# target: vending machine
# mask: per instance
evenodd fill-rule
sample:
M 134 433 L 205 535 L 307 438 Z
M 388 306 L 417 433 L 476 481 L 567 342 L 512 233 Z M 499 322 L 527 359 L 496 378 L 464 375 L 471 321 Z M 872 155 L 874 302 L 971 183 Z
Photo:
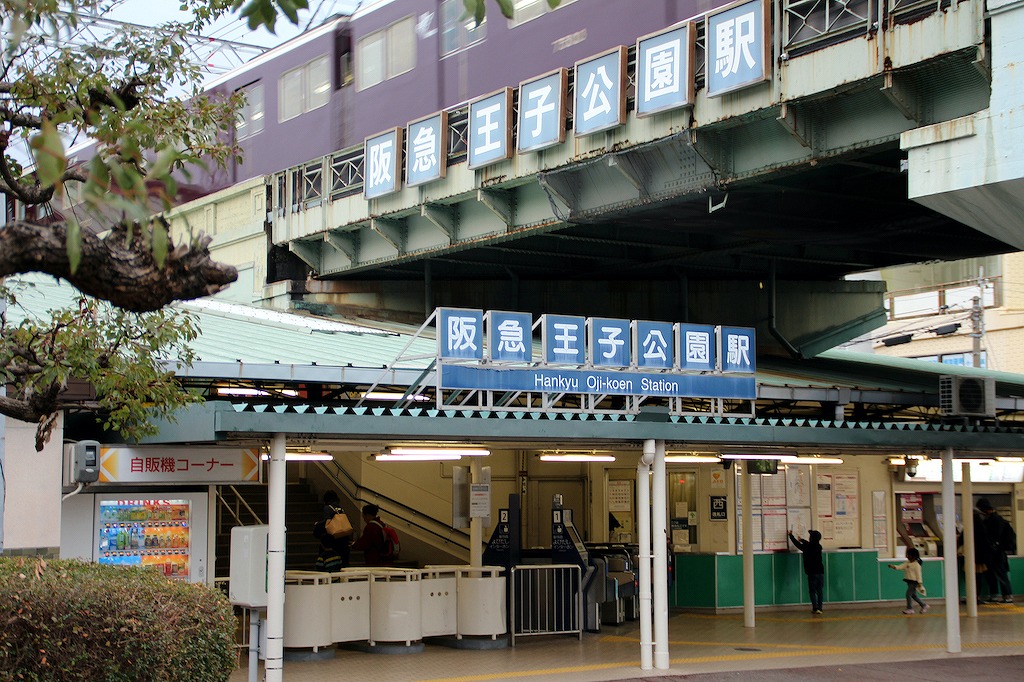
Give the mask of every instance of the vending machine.
M 92 536 L 93 561 L 103 564 L 147 567 L 160 572 L 170 578 L 193 582 L 207 582 L 208 495 L 203 493 L 187 493 L 167 491 L 156 497 L 144 497 L 138 494 L 120 495 L 100 494 L 95 496 L 94 529 Z

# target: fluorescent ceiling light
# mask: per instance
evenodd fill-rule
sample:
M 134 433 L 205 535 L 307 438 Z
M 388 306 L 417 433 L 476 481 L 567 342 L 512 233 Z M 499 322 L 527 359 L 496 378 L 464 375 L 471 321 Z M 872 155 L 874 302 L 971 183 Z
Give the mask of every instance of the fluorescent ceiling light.
M 216 391 L 218 395 L 226 396 L 249 397 L 265 397 L 277 395 L 282 395 L 290 397 L 298 397 L 298 391 L 291 389 L 283 389 L 273 393 L 265 390 L 246 387 L 218 387 Z
M 459 460 L 464 456 L 489 456 L 490 450 L 482 448 L 459 448 L 437 447 L 394 447 L 374 456 L 376 461 L 450 461 Z
M 734 453 L 730 454 L 726 453 L 721 455 L 721 459 L 744 460 L 781 460 L 789 458 L 794 458 L 795 456 L 790 454 L 772 453 L 761 453 L 757 454 L 743 453 Z
M 666 455 L 665 460 L 668 463 L 676 462 L 677 463 L 718 463 L 722 460 L 718 456 L 712 455 Z
M 375 461 L 439 461 L 460 460 L 462 455 L 452 452 L 448 453 L 422 454 L 400 454 L 382 453 L 374 455 Z
M 890 465 L 903 466 L 906 464 L 906 458 L 902 457 L 891 457 L 887 460 Z
M 333 459 L 333 456 L 329 453 L 303 452 L 305 453 L 286 453 L 285 457 L 286 461 L 329 461 Z M 261 459 L 265 461 L 270 459 L 270 455 L 266 453 L 261 455 Z
M 594 453 L 589 454 L 581 453 L 550 453 L 539 456 L 542 461 L 573 462 L 612 462 L 616 461 L 615 457 L 611 455 L 602 455 Z
M 421 394 L 406 395 L 405 393 L 399 392 L 372 391 L 363 393 L 363 399 L 367 400 L 390 401 L 409 400 L 415 402 L 426 402 L 430 400 L 428 396 Z
M 995 457 L 997 462 L 1012 463 L 1024 463 L 1024 457 L 1008 456 Z
M 387 454 L 398 455 L 442 455 L 453 454 L 457 457 L 462 456 L 490 456 L 490 450 L 482 448 L 434 447 L 393 447 L 387 449 Z
M 780 458 L 780 463 L 791 464 L 843 464 L 844 460 L 839 457 L 802 456 L 788 456 Z

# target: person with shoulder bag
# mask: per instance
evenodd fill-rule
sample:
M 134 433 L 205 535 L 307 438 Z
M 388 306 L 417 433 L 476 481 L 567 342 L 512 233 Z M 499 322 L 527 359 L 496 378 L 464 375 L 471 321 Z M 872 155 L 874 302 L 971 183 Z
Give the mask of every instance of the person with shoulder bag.
M 329 490 L 324 493 L 323 500 L 323 517 L 314 524 L 313 534 L 320 542 L 315 570 L 326 572 L 336 572 L 350 564 L 350 543 L 352 528 L 345 514 L 340 507 L 340 498 L 334 490 Z M 349 531 L 345 532 L 346 525 Z
M 386 566 L 394 564 L 394 559 L 388 550 L 388 542 L 385 530 L 386 526 L 379 516 L 379 506 L 372 504 L 367 504 L 362 509 L 362 515 L 364 522 L 363 534 L 352 544 L 352 549 L 364 552 L 366 566 Z

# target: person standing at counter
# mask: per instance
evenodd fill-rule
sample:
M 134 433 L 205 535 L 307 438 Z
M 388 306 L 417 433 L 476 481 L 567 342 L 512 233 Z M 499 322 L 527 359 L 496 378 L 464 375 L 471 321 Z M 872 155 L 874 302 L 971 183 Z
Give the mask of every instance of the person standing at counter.
M 990 592 L 989 600 L 995 602 L 999 593 L 1004 603 L 1013 603 L 1013 593 L 1009 577 L 1008 554 L 1016 553 L 1016 535 L 1011 525 L 997 513 L 987 498 L 981 498 L 977 504 L 977 508 L 983 515 L 983 521 L 991 548 L 991 561 L 986 575 Z
M 809 533 L 809 541 L 796 538 L 791 531 L 787 534 L 790 540 L 803 554 L 803 566 L 807 579 L 813 614 L 823 614 L 824 567 L 822 553 L 822 547 L 820 543 L 821 533 L 812 529 Z

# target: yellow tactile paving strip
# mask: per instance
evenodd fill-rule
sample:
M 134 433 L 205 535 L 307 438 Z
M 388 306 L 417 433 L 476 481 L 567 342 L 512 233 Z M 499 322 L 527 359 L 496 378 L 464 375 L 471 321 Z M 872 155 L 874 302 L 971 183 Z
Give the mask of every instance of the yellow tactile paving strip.
M 901 605 L 862 609 L 830 609 L 825 615 L 812 617 L 801 612 L 757 613 L 755 629 L 744 628 L 742 615 L 672 614 L 669 625 L 669 670 L 640 670 L 638 623 L 629 623 L 584 636 L 582 642 L 574 637 L 525 638 L 514 648 L 492 651 L 456 650 L 429 644 L 423 653 L 403 655 L 376 655 L 341 650 L 333 660 L 313 662 L 285 661 L 284 679 L 293 682 L 345 679 L 376 679 L 391 682 L 483 682 L 505 679 L 551 682 L 571 677 L 576 682 L 589 682 L 705 672 L 740 671 L 833 664 L 871 663 L 947 657 L 945 614 L 937 601 L 928 614 L 900 615 Z M 1011 605 L 982 606 L 977 620 L 961 616 L 961 657 L 1024 653 L 1024 607 Z M 232 682 L 246 681 L 244 666 L 231 677 Z

